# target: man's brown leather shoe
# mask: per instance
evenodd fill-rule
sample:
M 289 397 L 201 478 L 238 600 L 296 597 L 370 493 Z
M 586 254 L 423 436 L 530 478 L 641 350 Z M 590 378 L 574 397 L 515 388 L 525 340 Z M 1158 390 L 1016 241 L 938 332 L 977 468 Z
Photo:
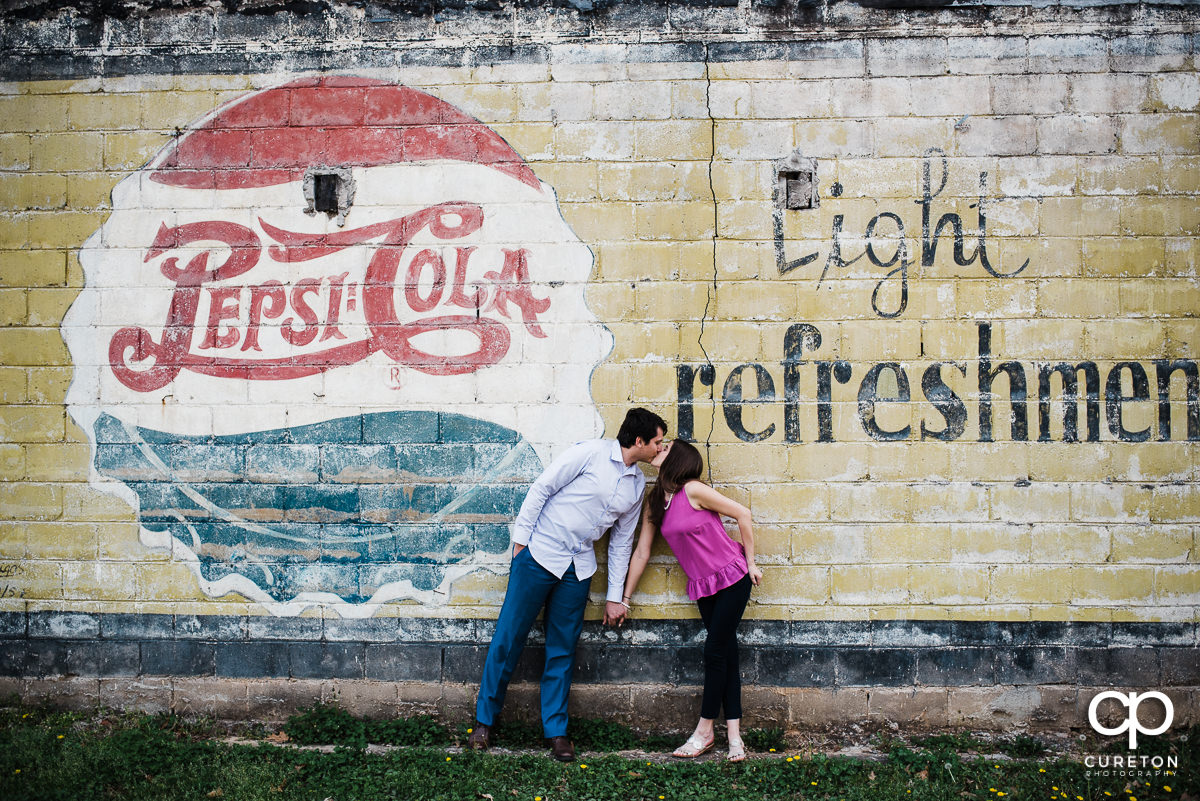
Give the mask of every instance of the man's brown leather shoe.
M 467 743 L 468 748 L 475 750 L 485 750 L 489 748 L 491 744 L 491 727 L 477 722 L 474 727 L 468 738 Z
M 575 760 L 575 749 L 571 741 L 565 736 L 557 736 L 551 738 L 551 749 L 553 758 L 562 762 L 570 762 Z

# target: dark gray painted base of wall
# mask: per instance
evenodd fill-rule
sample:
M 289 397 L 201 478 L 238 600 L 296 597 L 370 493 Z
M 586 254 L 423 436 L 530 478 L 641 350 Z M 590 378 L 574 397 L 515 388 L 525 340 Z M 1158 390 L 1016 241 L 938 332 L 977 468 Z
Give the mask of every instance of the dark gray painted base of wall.
M 34 679 L 65 677 L 108 678 L 154 676 L 247 679 L 321 679 L 476 684 L 494 625 L 490 620 L 410 618 L 335 619 L 37 612 L 0 614 L 0 677 Z M 739 628 L 743 677 L 747 685 L 793 688 L 989 687 L 999 685 L 1048 685 L 1143 688 L 1200 686 L 1200 654 L 1195 623 L 968 622 L 962 621 L 746 621 Z M 576 683 L 693 685 L 701 683 L 703 631 L 699 621 L 636 621 L 618 631 L 587 623 L 577 652 Z M 513 680 L 537 681 L 543 653 L 536 630 Z

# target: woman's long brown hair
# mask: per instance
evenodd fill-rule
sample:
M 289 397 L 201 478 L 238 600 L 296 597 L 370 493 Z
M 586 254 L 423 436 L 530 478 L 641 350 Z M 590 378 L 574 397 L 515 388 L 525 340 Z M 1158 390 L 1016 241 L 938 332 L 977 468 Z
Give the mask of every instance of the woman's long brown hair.
M 703 472 L 704 466 L 703 459 L 697 448 L 687 441 L 677 439 L 672 442 L 671 448 L 659 470 L 657 482 L 648 494 L 648 511 L 649 519 L 656 529 L 660 529 L 665 512 L 666 493 L 676 493 L 689 481 L 699 479 Z

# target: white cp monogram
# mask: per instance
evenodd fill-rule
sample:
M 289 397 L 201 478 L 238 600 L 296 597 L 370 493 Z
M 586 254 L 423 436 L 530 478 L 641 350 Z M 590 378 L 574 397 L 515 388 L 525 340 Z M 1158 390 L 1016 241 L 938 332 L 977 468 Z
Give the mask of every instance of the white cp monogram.
M 1169 728 L 1173 720 L 1174 711 L 1172 702 L 1165 694 L 1155 691 L 1140 694 L 1133 692 L 1125 694 L 1114 691 L 1106 691 L 1095 696 L 1090 703 L 1088 710 L 1089 721 L 1094 730 L 1105 736 L 1115 736 L 1129 730 L 1129 749 L 1137 749 L 1137 733 L 1153 736 L 1161 734 Z M 1096 716 L 1099 703 L 1108 698 L 1114 699 L 1129 709 L 1128 718 L 1120 725 L 1111 729 L 1103 727 Z M 1147 698 L 1155 698 L 1163 704 L 1166 714 L 1164 722 L 1157 729 L 1147 729 L 1142 726 L 1138 714 L 1138 705 Z

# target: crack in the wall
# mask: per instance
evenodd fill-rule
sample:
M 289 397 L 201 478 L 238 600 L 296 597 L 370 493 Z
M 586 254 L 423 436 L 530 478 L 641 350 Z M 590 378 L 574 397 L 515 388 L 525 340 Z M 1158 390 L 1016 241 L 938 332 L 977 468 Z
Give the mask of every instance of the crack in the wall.
M 712 283 L 707 289 L 706 301 L 697 342 L 704 356 L 705 367 L 714 378 L 710 385 L 711 402 L 710 407 L 710 424 L 705 443 L 705 459 L 708 482 L 712 483 L 711 441 L 715 427 L 716 406 L 715 369 L 703 342 L 711 306 L 716 297 L 718 274 L 717 260 L 718 218 L 718 207 L 713 174 L 716 151 L 716 121 L 712 111 L 711 98 L 712 85 L 710 55 L 710 43 L 704 43 L 704 72 L 706 84 L 706 110 L 710 123 L 710 153 L 707 171 L 713 213 L 712 224 Z

